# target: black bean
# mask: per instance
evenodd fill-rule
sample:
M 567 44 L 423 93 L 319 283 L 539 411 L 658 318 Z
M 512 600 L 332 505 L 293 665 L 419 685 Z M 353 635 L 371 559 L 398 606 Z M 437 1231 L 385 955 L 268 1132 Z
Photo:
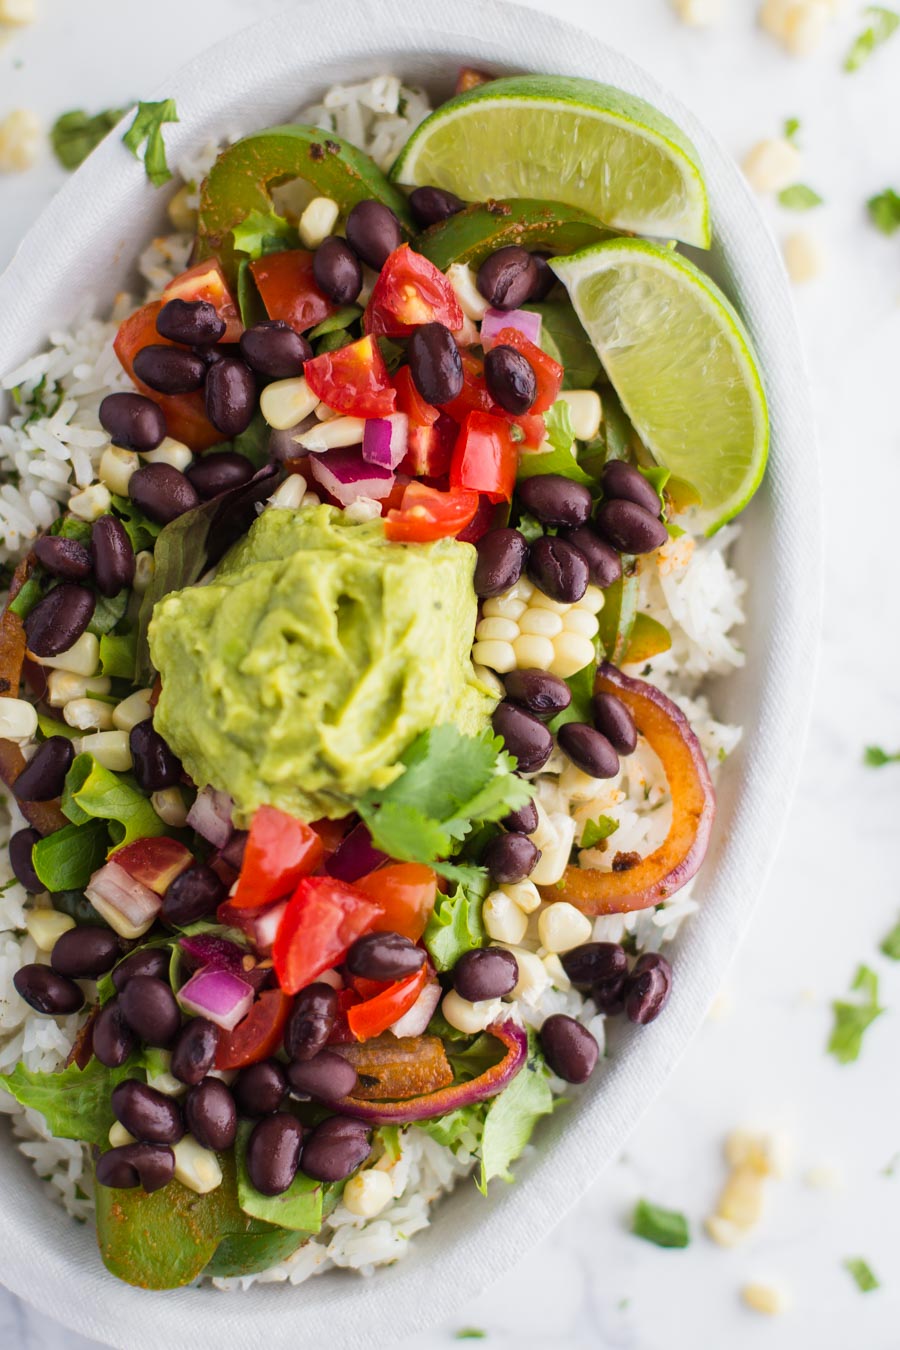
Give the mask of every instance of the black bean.
M 601 484 L 605 497 L 628 500 L 642 507 L 655 517 L 659 516 L 661 507 L 658 494 L 649 481 L 632 465 L 620 460 L 610 460 L 604 467 L 601 478 Z
M 254 1128 L 247 1143 L 246 1164 L 251 1183 L 262 1195 L 280 1195 L 289 1188 L 298 1170 L 304 1128 L 296 1118 L 285 1111 L 262 1118 Z
M 257 404 L 256 378 L 244 362 L 232 357 L 226 357 L 211 366 L 207 374 L 205 389 L 206 414 L 213 425 L 226 439 L 232 439 L 247 429 L 255 413 Z
M 263 376 L 276 379 L 295 377 L 301 375 L 305 362 L 312 357 L 312 349 L 308 341 L 283 320 L 266 320 L 252 326 L 243 333 L 240 340 L 240 352 L 244 360 L 251 369 Z
M 600 1055 L 596 1040 L 588 1030 L 573 1018 L 563 1014 L 555 1014 L 546 1019 L 540 1030 L 540 1040 L 543 1051 L 551 1070 L 566 1082 L 577 1084 L 583 1083 L 591 1076 Z
M 234 1082 L 232 1088 L 237 1108 L 243 1116 L 256 1117 L 272 1114 L 280 1109 L 288 1089 L 287 1081 L 283 1067 L 273 1058 L 252 1064 L 241 1070 Z
M 529 578 L 548 597 L 563 603 L 575 603 L 582 598 L 587 588 L 589 577 L 587 562 L 577 549 L 559 537 L 544 536 L 532 542 L 527 568 Z
M 607 738 L 588 724 L 573 722 L 561 726 L 556 736 L 560 747 L 572 762 L 591 778 L 614 778 L 619 771 L 619 761 L 617 753 Z
M 322 981 L 308 986 L 298 994 L 288 1019 L 284 1037 L 284 1049 L 290 1059 L 301 1061 L 309 1061 L 324 1048 L 333 1029 L 339 1006 L 337 991 Z
M 251 479 L 255 471 L 253 465 L 247 457 L 232 450 L 202 455 L 187 469 L 186 475 L 202 499 L 210 499 L 231 488 L 241 486 Z
M 304 1143 L 302 1155 L 303 1172 L 312 1178 L 326 1182 L 335 1182 L 347 1177 L 365 1161 L 371 1150 L 365 1125 L 361 1122 L 346 1117 L 334 1116 L 322 1122 L 313 1130 Z
M 100 517 L 93 525 L 91 547 L 95 580 L 98 591 L 106 597 L 114 597 L 124 588 L 133 585 L 135 570 L 135 553 L 129 537 L 120 520 L 111 514 Z
M 449 329 L 438 321 L 415 327 L 409 339 L 407 353 L 411 377 L 419 393 L 427 403 L 434 405 L 450 402 L 459 395 L 463 387 L 464 379 L 462 363 L 458 347 Z
M 151 1046 L 166 1048 L 171 1046 L 180 1028 L 181 1018 L 180 1010 L 170 987 L 163 980 L 144 975 L 133 975 L 121 989 L 119 1002 L 122 1014 L 127 1024 L 137 1036 Z
M 625 985 L 625 1013 L 630 1021 L 639 1025 L 646 1025 L 658 1016 L 668 1000 L 671 991 L 672 971 L 670 963 L 658 953 L 647 953 L 638 959 Z
M 538 474 L 520 481 L 517 485 L 518 496 L 528 511 L 546 525 L 573 527 L 581 526 L 589 519 L 592 508 L 591 490 L 585 485 L 558 474 Z
M 346 226 L 347 241 L 362 261 L 375 270 L 381 270 L 390 254 L 402 244 L 402 231 L 399 220 L 392 210 L 380 202 L 368 199 L 356 203 L 347 217 Z
M 76 583 L 62 582 L 33 608 L 24 621 L 28 650 L 38 657 L 57 656 L 66 651 L 81 637 L 93 617 L 96 601 L 94 592 Z
M 402 980 L 421 969 L 426 959 L 426 953 L 408 938 L 396 932 L 374 932 L 359 938 L 349 949 L 345 963 L 351 974 L 376 981 Z
M 63 791 L 66 775 L 75 758 L 74 746 L 68 737 L 52 736 L 42 743 L 15 780 L 12 789 L 14 796 L 20 801 L 46 801 L 59 797 Z
M 624 1010 L 627 976 L 618 976 L 604 980 L 600 980 L 592 987 L 590 996 L 598 1011 L 608 1016 L 617 1016 Z
M 557 282 L 557 278 L 548 263 L 545 255 L 538 253 L 531 254 L 536 269 L 537 279 L 528 298 L 530 302 L 537 303 L 544 300 Z
M 164 344 L 151 344 L 138 351 L 133 361 L 135 377 L 158 392 L 169 395 L 193 392 L 202 387 L 206 377 L 207 365 L 201 357 L 190 351 Z
M 501 248 L 487 258 L 481 265 L 477 274 L 477 289 L 493 308 L 506 311 L 516 309 L 530 298 L 538 282 L 537 267 L 532 256 L 520 246 L 512 245 Z
M 176 298 L 164 304 L 157 315 L 156 328 L 161 337 L 190 346 L 204 346 L 216 343 L 223 337 L 227 326 L 212 304 L 206 301 L 190 301 Z
M 25 828 L 18 831 L 11 836 L 8 847 L 11 868 L 17 880 L 28 891 L 36 894 L 46 889 L 34 870 L 32 858 L 34 846 L 42 837 L 38 831 L 32 828 Z
M 213 1066 L 220 1037 L 220 1030 L 215 1024 L 202 1017 L 195 1017 L 187 1021 L 178 1034 L 172 1050 L 170 1067 L 172 1075 L 180 1081 L 191 1086 L 199 1084 Z
M 134 1188 L 141 1186 L 146 1193 L 151 1193 L 163 1187 L 173 1179 L 175 1167 L 175 1158 L 171 1147 L 137 1143 L 111 1148 L 99 1158 L 96 1168 L 96 1180 L 100 1185 L 120 1189 Z
M 307 1061 L 293 1060 L 287 1067 L 287 1077 L 293 1092 L 301 1096 L 326 1101 L 338 1100 L 352 1093 L 358 1082 L 356 1069 L 342 1056 L 332 1051 L 323 1050 Z
M 145 719 L 130 730 L 129 743 L 133 761 L 132 771 L 140 787 L 146 792 L 150 793 L 178 784 L 183 771 L 181 763 L 164 740 L 154 728 L 151 719 Z
M 14 986 L 21 997 L 38 1012 L 53 1016 L 67 1015 L 79 1011 L 84 1005 L 84 996 L 80 987 L 69 978 L 59 975 L 46 965 L 26 964 L 16 971 L 13 980 Z
M 539 718 L 549 720 L 570 706 L 572 694 L 568 686 L 561 678 L 541 669 L 522 669 L 508 672 L 503 678 L 508 698 Z
M 464 204 L 461 199 L 451 192 L 431 186 L 423 186 L 413 190 L 408 198 L 413 215 L 420 227 L 424 229 L 446 219 L 464 209 Z
M 227 1085 L 217 1078 L 207 1077 L 189 1091 L 185 1099 L 185 1118 L 188 1130 L 203 1148 L 220 1151 L 230 1148 L 235 1141 L 237 1130 L 237 1112 L 234 1098 Z
M 93 1024 L 91 1034 L 91 1042 L 94 1055 L 105 1067 L 116 1068 L 125 1063 L 135 1049 L 136 1038 L 122 1016 L 117 997 L 104 1004 Z
M 498 836 L 489 842 L 484 850 L 482 861 L 487 868 L 494 882 L 498 884 L 513 884 L 523 880 L 531 874 L 541 857 L 541 851 L 526 834 L 513 832 Z
M 617 943 L 605 942 L 588 942 L 561 954 L 560 960 L 567 975 L 573 984 L 579 987 L 589 987 L 601 981 L 625 977 L 628 972 L 628 960 L 623 947 Z
M 510 993 L 518 981 L 519 975 L 518 964 L 513 954 L 501 948 L 477 948 L 463 954 L 454 967 L 452 973 L 453 987 L 461 997 L 473 1003 L 502 997 Z
M 185 927 L 214 912 L 225 897 L 227 888 L 217 874 L 206 864 L 197 864 L 188 868 L 172 881 L 164 894 L 160 917 L 164 923 L 179 927 Z
M 562 531 L 562 537 L 582 554 L 588 566 L 590 582 L 604 590 L 622 577 L 622 562 L 619 553 L 610 545 L 599 537 L 591 527 L 585 525 Z
M 140 1143 L 175 1144 L 183 1137 L 185 1131 L 180 1107 L 173 1098 L 136 1079 L 126 1079 L 116 1085 L 112 1092 L 111 1103 L 115 1117 Z
M 547 762 L 553 749 L 553 737 L 546 727 L 537 719 L 511 702 L 503 701 L 495 709 L 492 719 L 494 733 L 503 738 L 507 749 L 516 759 L 519 772 L 526 774 L 535 773 Z
M 524 806 L 509 814 L 500 822 L 504 829 L 528 835 L 532 834 L 537 830 L 539 821 L 536 804 L 531 800 Z
M 129 497 L 154 522 L 165 525 L 197 506 L 200 498 L 187 476 L 172 466 L 164 463 L 154 463 L 143 466 L 134 472 L 129 481 Z
M 99 421 L 116 445 L 139 452 L 146 452 L 155 449 L 166 436 L 166 423 L 161 407 L 142 394 L 122 392 L 106 395 L 99 408 Z
M 607 739 L 620 755 L 629 755 L 635 751 L 637 743 L 637 729 L 630 711 L 622 700 L 615 695 L 605 692 L 597 692 L 593 698 L 594 725 Z
M 95 979 L 109 971 L 121 955 L 121 945 L 118 937 L 112 930 L 88 926 L 71 928 L 58 938 L 51 951 L 51 967 L 58 974 L 74 979 Z
M 537 381 L 533 367 L 525 355 L 512 346 L 501 344 L 490 349 L 485 356 L 484 367 L 485 384 L 491 397 L 504 410 L 514 415 L 525 414 L 535 401 L 537 390 Z
M 350 305 L 358 298 L 362 285 L 362 268 L 358 257 L 345 239 L 332 234 L 324 239 L 316 251 L 313 262 L 313 274 L 315 282 L 327 298 L 337 305 Z
M 61 536 L 42 535 L 35 540 L 32 546 L 33 552 L 44 569 L 52 575 L 73 581 L 82 580 L 90 575 L 92 568 L 91 555 L 87 548 L 79 541 Z
M 167 980 L 170 962 L 170 954 L 167 948 L 148 948 L 133 953 L 127 957 L 114 968 L 112 975 L 112 981 L 117 992 L 121 993 L 129 981 L 138 975 L 159 980 Z
M 629 500 L 611 498 L 602 502 L 595 516 L 596 528 L 606 540 L 621 552 L 636 554 L 653 552 L 668 541 L 668 533 L 662 522 L 641 506 Z
M 518 581 L 524 569 L 528 554 L 528 544 L 520 532 L 511 528 L 492 529 L 476 542 L 477 557 L 473 583 L 476 594 L 483 598 L 493 597 L 506 591 Z

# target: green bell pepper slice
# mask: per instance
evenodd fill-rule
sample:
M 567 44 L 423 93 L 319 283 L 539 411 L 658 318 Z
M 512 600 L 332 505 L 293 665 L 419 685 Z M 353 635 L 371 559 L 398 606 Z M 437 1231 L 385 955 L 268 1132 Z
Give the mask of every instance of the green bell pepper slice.
M 470 205 L 461 211 L 424 231 L 414 242 L 414 247 L 442 271 L 455 262 L 468 263 L 476 267 L 488 256 L 503 246 L 518 245 L 528 250 L 560 254 L 577 251 L 617 233 L 585 213 L 561 204 L 529 199 L 510 199 Z

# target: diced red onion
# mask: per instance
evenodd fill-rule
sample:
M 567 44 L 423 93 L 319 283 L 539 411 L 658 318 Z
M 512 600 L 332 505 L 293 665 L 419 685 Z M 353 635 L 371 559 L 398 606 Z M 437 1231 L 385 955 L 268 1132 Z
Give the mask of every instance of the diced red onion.
M 424 1034 L 439 1003 L 443 992 L 438 980 L 433 980 L 425 985 L 412 1007 L 388 1029 L 397 1037 L 410 1037 Z
M 366 421 L 362 446 L 362 458 L 368 463 L 392 470 L 396 469 L 406 454 L 408 438 L 408 416 L 403 413 L 394 413 L 385 418 L 371 418 Z
M 233 832 L 232 820 L 233 802 L 228 794 L 208 786 L 200 791 L 186 818 L 186 823 L 206 840 L 218 848 L 223 848 L 229 841 Z
M 360 821 L 343 839 L 335 852 L 325 865 L 325 871 L 334 878 L 351 883 L 372 871 L 386 861 L 387 855 L 376 849 L 372 843 L 371 835 L 364 822 Z
M 287 907 L 287 901 L 280 901 L 267 909 L 258 916 L 253 923 L 254 944 L 259 952 L 263 954 L 271 952 L 281 919 Z
M 514 328 L 535 345 L 539 347 L 542 325 L 541 315 L 522 310 L 501 311 L 489 307 L 482 321 L 481 330 L 481 342 L 485 350 L 489 350 L 495 343 L 497 335 L 505 328 Z
M 325 454 L 311 454 L 309 458 L 312 474 L 327 492 L 344 507 L 364 497 L 380 501 L 389 495 L 394 483 L 394 476 L 390 469 L 374 465 L 365 461 L 359 447 L 342 447 L 330 451 Z
M 188 935 L 179 939 L 180 948 L 200 966 L 231 971 L 239 975 L 243 969 L 243 958 L 247 953 L 235 943 L 211 933 Z
M 252 986 L 231 971 L 209 967 L 204 967 L 193 975 L 177 994 L 178 1002 L 184 1011 L 206 1018 L 224 1030 L 231 1031 L 245 1017 L 254 1001 L 254 991 Z
M 152 921 L 159 912 L 163 899 L 142 883 L 134 879 L 117 863 L 110 861 L 94 873 L 85 889 L 85 895 L 93 904 L 98 901 L 111 907 L 121 914 L 133 927 L 140 928 Z

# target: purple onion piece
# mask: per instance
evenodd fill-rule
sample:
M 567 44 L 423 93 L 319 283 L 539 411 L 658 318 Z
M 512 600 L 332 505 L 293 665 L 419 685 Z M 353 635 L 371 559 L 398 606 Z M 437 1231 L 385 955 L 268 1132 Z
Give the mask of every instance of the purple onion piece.
M 376 849 L 372 843 L 370 832 L 364 822 L 360 821 L 343 839 L 335 852 L 328 860 L 325 867 L 326 872 L 333 877 L 348 883 L 352 883 L 375 869 L 387 860 L 387 855 Z

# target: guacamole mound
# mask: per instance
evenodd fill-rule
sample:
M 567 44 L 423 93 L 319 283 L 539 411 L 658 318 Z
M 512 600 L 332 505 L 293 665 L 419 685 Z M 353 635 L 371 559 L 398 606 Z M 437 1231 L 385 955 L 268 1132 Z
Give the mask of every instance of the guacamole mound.
M 409 546 L 386 541 L 380 520 L 353 524 L 338 510 L 324 505 L 297 511 L 267 508 L 222 562 L 213 581 L 169 594 L 156 605 L 149 632 L 152 659 L 163 680 L 154 720 L 157 729 L 182 760 L 193 781 L 229 792 L 244 823 L 265 802 L 304 819 L 345 816 L 353 799 L 388 784 L 400 773 L 399 757 L 420 732 L 450 721 L 470 735 L 485 727 L 497 699 L 476 677 L 469 655 L 478 611 L 472 584 L 476 554 L 473 546 L 451 539 Z

